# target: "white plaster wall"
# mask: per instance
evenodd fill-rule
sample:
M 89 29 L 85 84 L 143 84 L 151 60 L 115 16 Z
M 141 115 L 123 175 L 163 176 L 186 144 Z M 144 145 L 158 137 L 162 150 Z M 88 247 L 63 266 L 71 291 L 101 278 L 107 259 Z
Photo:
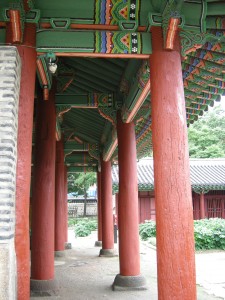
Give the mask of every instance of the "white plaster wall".
M 0 46 L 0 300 L 12 300 L 16 299 L 16 259 L 14 242 L 15 226 L 15 204 L 16 182 L 17 145 L 18 108 L 21 72 L 21 64 L 19 55 L 16 48 L 11 46 Z

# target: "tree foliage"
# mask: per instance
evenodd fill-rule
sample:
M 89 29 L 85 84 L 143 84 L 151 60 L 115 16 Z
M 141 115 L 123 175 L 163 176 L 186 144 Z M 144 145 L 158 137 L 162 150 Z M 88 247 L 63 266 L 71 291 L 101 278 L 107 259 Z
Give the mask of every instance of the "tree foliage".
M 220 105 L 211 110 L 207 113 L 192 125 L 190 127 L 188 131 L 189 145 L 189 151 L 190 157 L 197 158 L 208 158 L 225 157 L 225 111 Z
M 92 172 L 87 173 L 81 172 L 83 173 L 78 173 L 70 174 L 68 177 L 68 192 L 70 193 L 74 193 L 80 195 L 85 195 L 89 187 L 96 183 L 96 173 L 92 173 Z
M 87 202 L 87 192 L 89 187 L 93 185 L 96 181 L 96 173 L 86 173 L 82 172 L 84 173 L 77 173 L 69 175 L 68 182 L 68 191 L 79 195 L 83 195 L 84 197 L 84 210 L 83 214 L 84 218 L 86 216 Z

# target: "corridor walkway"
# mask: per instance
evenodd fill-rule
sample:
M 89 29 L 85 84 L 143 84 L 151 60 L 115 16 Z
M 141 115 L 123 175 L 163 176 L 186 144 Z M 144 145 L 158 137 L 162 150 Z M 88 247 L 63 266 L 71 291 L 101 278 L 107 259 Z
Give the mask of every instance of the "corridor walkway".
M 78 238 L 74 239 L 71 229 L 69 232 L 69 238 L 72 242 L 73 250 L 66 250 L 66 257 L 58 258 L 55 261 L 56 278 L 58 282 L 59 287 L 54 296 L 36 297 L 32 296 L 31 300 L 54 300 L 58 299 L 67 300 L 92 300 L 107 299 L 111 300 L 115 299 L 120 300 L 157 300 L 157 280 L 156 257 L 156 250 L 146 246 L 146 243 L 141 243 L 141 262 L 142 274 L 147 278 L 148 290 L 144 291 L 116 292 L 112 292 L 111 285 L 115 277 L 119 270 L 118 256 L 111 258 L 103 258 L 98 257 L 100 248 L 94 247 L 94 243 L 97 235 L 94 231 L 91 236 L 84 238 Z M 225 295 L 223 298 L 218 298 L 212 295 L 208 295 L 204 289 L 198 286 L 198 300 L 202 300 L 225 299 Z M 197 266 L 206 265 L 207 258 L 202 256 L 205 254 L 197 254 Z M 198 279 L 204 281 L 204 275 L 205 271 L 204 270 Z M 210 291 L 210 288 L 207 284 L 207 277 L 206 279 L 205 285 Z M 225 266 L 225 257 L 223 263 Z

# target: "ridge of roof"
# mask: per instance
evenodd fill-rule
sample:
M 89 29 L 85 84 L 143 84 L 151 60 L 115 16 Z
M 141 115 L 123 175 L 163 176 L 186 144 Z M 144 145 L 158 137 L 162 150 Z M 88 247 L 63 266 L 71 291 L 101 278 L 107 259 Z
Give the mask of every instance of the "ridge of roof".
M 190 159 L 190 177 L 191 181 L 192 189 L 197 192 L 206 192 L 210 190 L 225 190 L 225 158 L 217 158 L 213 159 Z M 142 160 L 138 162 L 137 166 L 138 184 L 139 190 L 154 190 L 154 175 L 153 158 L 148 158 Z M 114 190 L 118 190 L 119 175 L 118 172 L 118 165 L 113 167 L 112 172 Z

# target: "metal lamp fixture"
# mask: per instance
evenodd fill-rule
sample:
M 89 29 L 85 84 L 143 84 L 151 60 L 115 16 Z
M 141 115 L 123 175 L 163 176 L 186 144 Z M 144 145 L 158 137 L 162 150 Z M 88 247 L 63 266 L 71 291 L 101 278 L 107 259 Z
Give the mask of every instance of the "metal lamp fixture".
M 49 53 L 47 54 L 48 64 L 48 69 L 51 74 L 55 74 L 57 70 L 57 59 L 54 53 Z

